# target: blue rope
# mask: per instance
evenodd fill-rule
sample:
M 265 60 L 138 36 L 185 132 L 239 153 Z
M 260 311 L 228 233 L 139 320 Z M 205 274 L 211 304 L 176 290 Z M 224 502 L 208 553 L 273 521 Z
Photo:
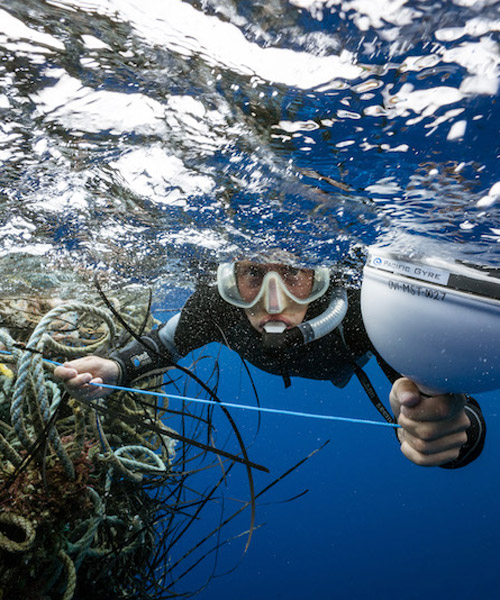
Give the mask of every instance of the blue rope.
M 201 403 L 204 404 L 218 405 L 230 408 L 234 408 L 257 411 L 260 412 L 319 419 L 326 420 L 330 420 L 362 424 L 385 426 L 396 428 L 400 427 L 399 425 L 385 422 L 336 416 L 311 413 L 307 413 L 299 411 L 293 411 L 282 409 L 277 409 L 226 402 L 217 402 L 212 400 L 182 396 L 171 394 L 160 393 L 147 390 L 142 390 L 105 384 L 89 383 L 89 385 L 93 385 L 100 387 L 137 393 L 162 397 L 170 399 L 177 399 Z
M 217 402 L 213 400 L 197 398 L 173 394 L 107 384 L 101 383 L 101 384 L 89 382 L 89 385 L 109 389 L 153 396 L 163 398 L 180 400 L 225 407 L 269 413 L 300 417 L 343 422 L 397 428 L 401 427 L 397 424 L 383 421 L 378 421 L 320 414 L 263 407 L 226 402 Z M 56 366 L 63 366 L 63 364 L 49 359 L 43 359 L 47 362 Z M 9 354 L 8 352 L 0 351 L 5 354 Z

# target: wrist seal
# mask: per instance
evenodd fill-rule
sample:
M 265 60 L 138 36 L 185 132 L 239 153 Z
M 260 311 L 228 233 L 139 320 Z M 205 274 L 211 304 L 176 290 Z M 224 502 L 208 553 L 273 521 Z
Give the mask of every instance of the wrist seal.
M 115 350 L 110 354 L 109 358 L 113 360 L 119 365 L 121 373 L 119 385 L 127 385 L 134 381 L 159 374 L 175 364 L 170 353 L 161 342 L 158 335 L 158 330 L 153 330 L 149 334 L 131 342 L 123 348 Z

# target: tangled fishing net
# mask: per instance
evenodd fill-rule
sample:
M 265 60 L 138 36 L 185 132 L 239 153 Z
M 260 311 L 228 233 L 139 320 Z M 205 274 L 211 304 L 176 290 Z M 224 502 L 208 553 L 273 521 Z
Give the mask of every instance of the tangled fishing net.
M 269 470 L 250 461 L 241 435 L 234 420 L 217 396 L 219 366 L 209 355 L 196 357 L 190 369 L 177 364 L 173 375 L 151 377 L 134 390 L 120 389 L 100 400 L 86 401 L 71 398 L 53 373 L 56 364 L 91 354 L 107 356 L 112 348 L 120 347 L 155 324 L 150 310 L 151 298 L 133 287 L 107 297 L 97 284 L 99 295 L 85 291 L 77 295 L 65 284 L 57 289 L 81 301 L 65 300 L 51 292 L 33 297 L 28 282 L 23 293 L 16 278 L 17 293 L 0 299 L 0 600 L 158 600 L 190 596 L 202 589 L 215 574 L 219 548 L 235 540 L 246 540 L 246 551 L 255 528 L 255 501 L 316 452 L 308 456 L 256 493 L 252 472 Z M 237 508 L 227 511 L 224 492 L 231 469 L 242 464 L 249 491 L 248 500 L 233 499 Z M 212 422 L 213 404 L 218 404 L 238 448 L 235 454 L 215 446 L 215 428 Z M 251 512 L 249 529 L 221 537 L 220 531 L 247 509 Z M 176 411 L 168 406 L 168 395 L 160 391 L 168 385 L 174 388 L 176 397 L 184 401 Z M 212 367 L 203 382 L 192 370 L 207 357 Z M 197 576 L 192 591 L 185 590 L 186 578 L 195 568 Z M 212 406 L 196 402 L 198 395 L 209 395 Z M 202 576 L 198 577 L 200 565 L 207 566 Z
M 163 485 L 172 475 L 175 442 L 169 434 L 174 433 L 164 422 L 167 403 L 145 403 L 123 390 L 91 406 L 70 399 L 52 375 L 54 367 L 44 356 L 60 362 L 87 354 L 106 353 L 124 333 L 115 323 L 109 309 L 81 302 L 57 303 L 48 301 L 13 298 L 1 301 L 0 358 L 0 600 L 31 600 L 86 598 L 147 598 L 144 580 L 144 564 L 151 564 L 150 556 L 158 542 L 153 524 L 158 522 L 158 504 L 149 490 L 156 485 Z M 126 307 L 133 327 L 152 326 L 148 308 L 143 306 L 134 316 L 131 306 Z M 148 381 L 149 386 L 162 383 Z

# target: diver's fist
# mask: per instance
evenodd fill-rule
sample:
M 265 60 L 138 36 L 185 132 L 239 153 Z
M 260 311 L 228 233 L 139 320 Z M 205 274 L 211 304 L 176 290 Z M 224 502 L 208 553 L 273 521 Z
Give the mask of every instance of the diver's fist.
M 467 442 L 467 433 L 470 423 L 464 408 L 466 399 L 464 394 L 456 394 L 428 396 L 421 393 L 415 383 L 406 378 L 401 378 L 394 383 L 390 395 L 391 406 L 400 428 L 397 432 L 401 445 L 401 450 L 408 459 L 420 466 L 436 466 L 445 464 L 457 458 L 461 448 Z

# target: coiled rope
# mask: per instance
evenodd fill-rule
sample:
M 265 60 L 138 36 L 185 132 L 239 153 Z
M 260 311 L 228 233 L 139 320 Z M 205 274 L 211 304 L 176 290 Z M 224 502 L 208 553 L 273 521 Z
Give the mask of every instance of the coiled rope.
M 117 586 L 121 585 L 120 579 L 131 579 L 124 558 L 143 552 L 154 543 L 149 533 L 146 537 L 144 524 L 147 515 L 130 515 L 126 496 L 119 492 L 119 487 L 129 481 L 140 498 L 144 493 L 140 485 L 145 476 L 167 478 L 175 443 L 168 435 L 170 430 L 161 420 L 165 411 L 149 409 L 135 402 L 133 395 L 123 391 L 117 392 L 120 405 L 126 406 L 128 414 L 137 416 L 138 427 L 124 423 L 114 415 L 101 417 L 98 412 L 75 401 L 63 402 L 60 385 L 52 379 L 53 366 L 42 359 L 46 352 L 63 360 L 100 351 L 107 352 L 118 333 L 112 315 L 107 309 L 80 302 L 72 302 L 56 306 L 40 319 L 23 350 L 6 329 L 0 329 L 0 348 L 4 348 L 0 366 L 0 591 L 10 593 L 12 597 L 26 597 L 36 588 L 37 593 L 56 593 L 65 600 L 71 600 L 75 594 L 82 565 L 88 570 L 97 561 L 96 573 L 106 573 L 101 561 L 112 560 L 112 547 L 119 547 L 123 574 L 117 577 Z M 3 561 L 3 553 L 18 557 L 18 561 Z M 149 431 L 144 424 L 148 421 L 155 426 Z

